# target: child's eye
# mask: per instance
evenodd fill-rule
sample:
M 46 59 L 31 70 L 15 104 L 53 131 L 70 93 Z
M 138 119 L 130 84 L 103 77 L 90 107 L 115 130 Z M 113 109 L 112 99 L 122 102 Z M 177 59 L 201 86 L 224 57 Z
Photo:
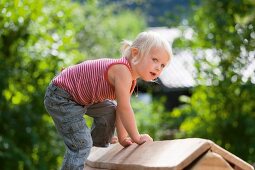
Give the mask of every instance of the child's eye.
M 158 62 L 158 59 L 155 58 L 151 59 L 155 62 Z
M 165 64 L 161 64 L 161 68 L 164 68 L 165 66 Z

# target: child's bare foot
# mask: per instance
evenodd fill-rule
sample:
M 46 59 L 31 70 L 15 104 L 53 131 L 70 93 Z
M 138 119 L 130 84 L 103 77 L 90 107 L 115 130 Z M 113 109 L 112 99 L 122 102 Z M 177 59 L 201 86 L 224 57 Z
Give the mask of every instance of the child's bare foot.
M 113 144 L 118 142 L 118 138 L 115 136 L 113 136 L 110 143 Z

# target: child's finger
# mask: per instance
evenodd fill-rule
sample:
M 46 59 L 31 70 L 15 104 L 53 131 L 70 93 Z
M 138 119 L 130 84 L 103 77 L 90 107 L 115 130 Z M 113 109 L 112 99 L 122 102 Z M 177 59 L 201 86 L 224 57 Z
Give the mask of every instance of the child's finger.
M 110 143 L 113 144 L 118 142 L 118 138 L 115 136 L 113 136 Z

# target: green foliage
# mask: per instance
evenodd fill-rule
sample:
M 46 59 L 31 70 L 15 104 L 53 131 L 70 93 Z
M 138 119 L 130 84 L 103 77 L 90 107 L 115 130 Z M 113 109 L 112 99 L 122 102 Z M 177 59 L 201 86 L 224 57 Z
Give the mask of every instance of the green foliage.
M 167 114 L 164 108 L 164 104 L 163 104 L 165 101 L 164 97 L 157 101 L 158 100 L 153 100 L 152 102 L 148 103 L 138 99 L 139 98 L 132 97 L 132 106 L 134 110 L 138 128 L 140 133 L 144 133 L 148 134 L 155 140 L 159 140 L 162 138 L 163 132 L 162 128 L 161 128 L 163 120 L 161 120 L 163 115 L 165 115 Z
M 194 90 L 191 98 L 186 100 L 186 105 L 174 110 L 171 114 L 178 115 L 177 120 L 183 119 L 184 120 L 180 125 L 180 132 L 176 137 L 199 137 L 211 139 L 231 152 L 245 160 L 251 162 L 255 162 L 255 138 L 253 134 L 255 133 L 255 110 L 254 95 L 255 89 L 254 70 L 248 74 L 244 72 L 251 68 L 251 63 L 255 61 L 254 55 L 255 39 L 255 2 L 250 0 L 232 1 L 207 0 L 201 2 L 200 6 L 194 6 L 195 11 L 189 20 L 189 24 L 195 32 L 193 37 L 193 41 L 186 43 L 183 39 L 178 41 L 177 44 L 189 46 L 199 53 L 195 53 L 198 57 L 196 61 L 198 86 Z M 211 53 L 210 57 L 207 55 Z
M 89 58 L 101 58 L 105 57 L 116 58 L 120 57 L 119 47 L 120 49 L 120 42 L 124 39 L 129 39 L 133 40 L 138 33 L 145 28 L 145 22 L 142 17 L 137 19 L 136 15 L 139 15 L 139 12 L 127 11 L 116 8 L 119 7 L 114 5 L 102 6 L 99 11 L 96 1 L 92 3 L 88 3 L 84 6 L 84 10 L 83 17 L 81 22 L 85 23 L 84 29 L 78 34 L 78 37 L 80 45 L 80 50 L 84 54 Z M 86 22 L 89 18 L 91 22 Z
M 235 84 L 223 87 L 197 87 L 190 100 L 183 108 L 174 110 L 174 112 L 180 112 L 185 119 L 184 120 L 180 127 L 180 132 L 176 137 L 199 137 L 211 139 L 228 150 L 234 153 L 240 157 L 248 161 L 253 161 L 254 151 L 254 144 L 255 140 L 253 136 L 255 132 L 254 123 L 254 110 L 255 106 L 252 100 L 254 100 L 255 96 L 250 94 L 255 92 L 254 84 L 247 84 L 237 88 Z
M 46 112 L 43 105 L 44 92 L 49 82 L 59 71 L 63 66 L 73 64 L 82 60 L 86 59 L 90 52 L 98 56 L 107 51 L 109 54 L 117 48 L 113 44 L 128 35 L 126 30 L 131 37 L 132 36 L 143 29 L 143 24 L 133 26 L 141 20 L 130 18 L 136 18 L 131 14 L 126 12 L 114 15 L 114 11 L 112 7 L 97 8 L 95 1 L 91 1 L 84 5 L 71 2 L 68 0 L 41 1 L 29 0 L 22 1 L 18 0 L 11 1 L 7 0 L 2 0 L 0 5 L 0 90 L 0 169 L 58 169 L 62 161 L 62 157 L 64 153 L 64 147 L 63 142 L 59 139 L 52 121 Z M 117 26 L 122 16 L 129 23 L 122 22 L 121 27 Z M 103 11 L 107 17 L 96 16 Z M 88 11 L 92 12 L 94 17 L 89 18 Z M 110 25 L 111 21 L 117 21 L 116 25 Z M 96 46 L 97 50 L 94 51 L 90 48 Z M 81 39 L 87 46 L 80 44 Z M 100 30 L 104 31 L 99 33 Z
M 2 1 L 0 8 L 0 25 L 1 29 L 0 36 L 0 62 L 1 71 L 0 76 L 2 81 L 0 83 L 1 94 L 0 113 L 1 134 L 0 138 L 1 142 L 0 149 L 0 162 L 1 169 L 55 169 L 59 163 L 59 157 L 63 151 L 63 145 L 56 136 L 54 128 L 51 120 L 45 112 L 43 105 L 43 99 L 45 87 L 56 72 L 63 63 L 62 58 L 68 56 L 73 59 L 75 49 L 77 45 L 74 34 L 75 28 L 71 21 L 76 16 L 70 11 L 75 10 L 76 6 L 66 1 L 57 1 L 53 2 L 41 1 Z

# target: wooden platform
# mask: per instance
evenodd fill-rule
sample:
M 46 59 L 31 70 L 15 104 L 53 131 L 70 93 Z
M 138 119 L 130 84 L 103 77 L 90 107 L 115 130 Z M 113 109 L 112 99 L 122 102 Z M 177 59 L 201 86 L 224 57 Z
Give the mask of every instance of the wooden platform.
M 111 169 L 124 170 L 145 170 L 149 169 L 166 170 L 255 170 L 252 166 L 209 140 L 202 139 L 196 138 L 191 138 L 187 139 L 169 140 L 164 141 L 160 141 L 148 142 L 142 145 L 133 144 L 127 148 L 123 148 L 120 144 L 114 144 L 107 148 L 101 148 L 93 147 L 90 155 L 86 163 L 85 170 L 107 170 Z

